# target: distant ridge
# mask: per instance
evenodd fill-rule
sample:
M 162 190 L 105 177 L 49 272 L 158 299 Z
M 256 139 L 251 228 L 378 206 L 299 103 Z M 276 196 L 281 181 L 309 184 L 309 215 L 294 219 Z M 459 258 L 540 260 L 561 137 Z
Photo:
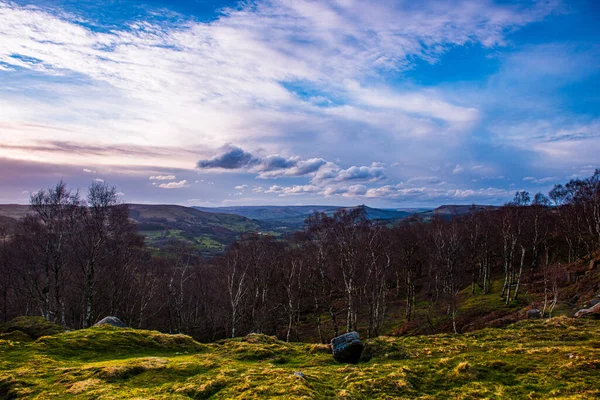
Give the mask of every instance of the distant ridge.
M 236 240 L 240 234 L 247 232 L 260 232 L 268 229 L 267 225 L 239 215 L 225 213 L 207 212 L 190 207 L 173 205 L 128 204 L 130 218 L 137 222 L 139 232 L 145 236 L 148 243 L 152 246 L 162 248 L 174 240 L 180 240 L 199 247 L 208 253 L 220 252 L 229 244 Z
M 445 218 L 452 218 L 450 217 L 465 215 L 473 212 L 486 211 L 484 210 L 492 211 L 500 208 L 500 206 L 484 205 L 443 205 L 438 207 L 433 210 L 422 212 L 418 214 L 421 218 L 428 219 L 432 218 L 435 216 Z
M 339 210 L 351 210 L 360 206 L 348 207 L 334 206 L 306 205 L 308 206 L 240 206 L 218 207 L 194 207 L 195 209 L 207 212 L 234 214 L 260 221 L 268 222 L 274 224 L 280 228 L 297 229 L 301 229 L 306 218 L 315 212 L 324 213 L 328 215 L 332 215 Z M 401 210 L 391 209 L 381 209 L 364 206 L 368 220 L 399 220 L 404 219 L 423 210 L 421 209 L 405 209 Z

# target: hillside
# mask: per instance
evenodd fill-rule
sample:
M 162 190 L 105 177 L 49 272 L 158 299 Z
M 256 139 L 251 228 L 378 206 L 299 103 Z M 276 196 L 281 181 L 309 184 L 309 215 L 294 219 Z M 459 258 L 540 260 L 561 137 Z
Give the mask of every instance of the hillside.
M 417 214 L 421 217 L 426 220 L 433 218 L 434 216 L 444 218 L 448 218 L 465 215 L 470 213 L 488 210 L 490 211 L 495 210 L 500 208 L 499 206 L 483 205 L 443 205 L 431 210 L 423 211 Z
M 490 329 L 459 335 L 448 334 L 408 337 L 383 337 L 367 341 L 362 361 L 356 365 L 343 365 L 334 361 L 325 345 L 286 343 L 264 335 L 253 335 L 202 345 L 183 335 L 167 335 L 152 331 L 100 327 L 45 336 L 33 341 L 24 334 L 0 337 L 0 398 L 41 398 L 124 399 L 128 398 L 181 399 L 259 399 L 268 398 L 323 399 L 460 398 L 519 399 L 523 398 L 596 399 L 600 394 L 597 378 L 600 365 L 600 321 L 571 319 L 562 317 L 548 320 L 524 321 L 502 329 Z
M 10 204 L 2 204 L 0 207 L 0 228 L 6 228 L 9 232 L 13 230 L 15 226 L 19 219 L 26 215 L 30 212 L 30 208 L 26 205 Z
M 174 239 L 185 241 L 196 246 L 206 254 L 211 254 L 222 251 L 229 244 L 238 238 L 241 233 L 259 231 L 269 231 L 272 225 L 241 216 L 228 213 L 207 212 L 188 207 L 173 205 L 161 205 L 129 204 L 129 217 L 138 224 L 139 232 L 146 237 L 146 241 L 151 247 L 162 248 Z M 31 212 L 28 205 L 5 204 L 0 206 L 0 227 L 5 227 L 11 230 L 20 218 Z
M 0 204 L 0 216 L 13 219 L 19 219 L 26 215 L 30 212 L 30 208 L 28 205 L 10 204 Z
M 336 212 L 342 209 L 350 210 L 356 207 L 307 205 L 309 206 L 253 206 L 209 207 L 193 207 L 199 210 L 214 213 L 223 213 L 239 215 L 248 218 L 272 224 L 273 228 L 282 231 L 289 231 L 302 229 L 305 219 L 315 212 L 324 213 L 328 215 L 332 215 Z M 400 210 L 365 207 L 366 215 L 369 220 L 399 220 L 404 219 L 422 210 L 418 209 L 408 209 Z
M 139 232 L 145 236 L 149 245 L 156 247 L 162 247 L 167 244 L 173 239 L 184 240 L 199 247 L 208 253 L 222 250 L 227 245 L 233 242 L 242 233 L 246 232 L 261 231 L 268 227 L 258 221 L 252 220 L 245 217 L 231 214 L 207 212 L 188 207 L 173 205 L 155 205 L 129 204 L 129 216 L 138 223 Z

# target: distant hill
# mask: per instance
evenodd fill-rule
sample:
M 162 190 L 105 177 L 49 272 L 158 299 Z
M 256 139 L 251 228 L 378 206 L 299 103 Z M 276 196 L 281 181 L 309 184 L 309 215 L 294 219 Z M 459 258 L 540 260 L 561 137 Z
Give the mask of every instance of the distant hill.
M 270 226 L 242 216 L 232 214 L 208 212 L 189 207 L 173 205 L 159 205 L 129 204 L 129 216 L 138 223 L 140 233 L 145 235 L 149 244 L 156 247 L 164 247 L 173 239 L 185 240 L 200 247 L 209 253 L 221 251 L 227 245 L 233 242 L 242 233 L 256 231 L 261 232 Z
M 357 207 L 326 206 L 312 205 L 306 206 L 241 206 L 219 207 L 193 207 L 199 210 L 214 213 L 225 213 L 238 215 L 260 221 L 268 222 L 273 225 L 273 229 L 284 230 L 288 230 L 301 229 L 306 218 L 315 212 L 324 213 L 328 215 L 332 215 L 336 212 L 342 209 L 350 210 Z M 405 209 L 401 210 L 389 209 L 381 209 L 369 207 L 365 207 L 368 220 L 400 220 L 406 218 L 423 209 Z
M 242 216 L 224 213 L 214 213 L 201 211 L 193 208 L 175 205 L 159 205 L 129 204 L 129 217 L 137 223 L 140 234 L 144 235 L 148 244 L 152 247 L 163 248 L 168 245 L 175 239 L 185 241 L 202 249 L 205 253 L 210 254 L 222 251 L 226 246 L 236 240 L 241 233 L 257 231 L 262 232 L 267 231 L 271 228 L 270 224 L 250 219 Z M 6 204 L 8 205 L 0 205 L 0 227 L 5 227 L 11 231 L 19 219 L 31 212 L 29 205 Z
M 305 219 L 316 211 L 331 215 L 342 209 L 350 210 L 356 207 L 324 206 L 315 205 L 301 206 L 242 206 L 220 207 L 190 207 L 171 205 L 129 204 L 130 218 L 138 224 L 139 232 L 145 236 L 149 246 L 163 248 L 175 239 L 182 240 L 199 247 L 207 254 L 213 254 L 221 251 L 245 232 L 259 232 L 277 235 L 289 233 L 303 228 Z M 474 210 L 497 209 L 497 206 L 477 205 L 444 205 L 432 210 L 415 208 L 385 209 L 365 207 L 367 219 L 392 223 L 416 215 L 426 220 L 439 216 L 447 218 L 466 214 Z M 0 206 L 0 227 L 7 227 L 10 231 L 18 220 L 30 212 L 29 205 L 6 204 Z
M 483 205 L 443 205 L 438 207 L 433 210 L 427 211 L 422 212 L 418 214 L 421 218 L 426 219 L 430 219 L 436 216 L 443 218 L 451 218 L 455 216 L 459 216 L 469 214 L 469 213 L 487 210 L 495 210 L 501 207 L 498 206 Z
M 253 219 L 265 221 L 275 221 L 291 219 L 304 218 L 315 212 L 333 213 L 341 207 L 310 205 L 308 206 L 241 206 L 219 207 L 192 207 L 198 210 L 209 212 L 213 212 L 232 214 L 238 215 Z
M 28 205 L 9 204 L 0 205 L 0 228 L 4 228 L 8 230 L 8 232 L 12 232 L 12 231 L 19 219 L 31 212 Z
M 17 220 L 31 212 L 29 205 L 9 204 L 0 204 L 0 217 L 4 217 L 13 219 Z

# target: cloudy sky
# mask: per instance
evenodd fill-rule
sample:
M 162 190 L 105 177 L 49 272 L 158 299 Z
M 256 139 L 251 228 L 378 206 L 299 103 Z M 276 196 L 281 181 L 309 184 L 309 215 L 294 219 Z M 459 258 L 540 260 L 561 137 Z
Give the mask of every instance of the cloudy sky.
M 600 5 L 596 0 L 434 0 L 430 1 L 386 0 L 276 0 L 252 1 L 165 0 L 0 0 L 0 203 L 27 203 L 29 192 L 50 186 L 61 178 L 72 187 L 84 189 L 96 178 L 117 186 L 127 202 L 168 203 L 205 206 L 271 204 L 365 204 L 382 207 L 400 207 L 479 203 L 502 204 L 518 189 L 547 192 L 553 184 L 590 174 L 600 163 Z

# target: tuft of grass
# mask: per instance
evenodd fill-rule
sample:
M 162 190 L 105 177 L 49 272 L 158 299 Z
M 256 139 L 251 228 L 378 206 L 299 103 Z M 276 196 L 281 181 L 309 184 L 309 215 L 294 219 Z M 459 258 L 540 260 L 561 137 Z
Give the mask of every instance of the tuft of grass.
M 374 358 L 377 359 L 402 360 L 411 358 L 411 354 L 405 346 L 401 342 L 390 337 L 381 337 L 367 341 L 361 357 L 361 361 L 368 361 Z

